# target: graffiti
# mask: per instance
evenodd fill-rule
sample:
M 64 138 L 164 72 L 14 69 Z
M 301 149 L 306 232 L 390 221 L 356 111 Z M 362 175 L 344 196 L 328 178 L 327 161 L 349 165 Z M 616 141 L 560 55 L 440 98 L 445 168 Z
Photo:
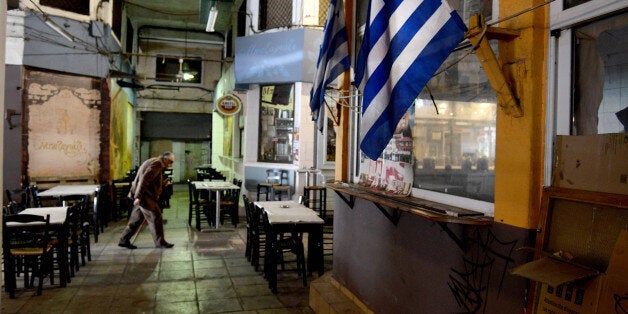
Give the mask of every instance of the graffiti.
M 501 241 L 489 228 L 484 235 L 480 228 L 475 228 L 468 238 L 468 250 L 463 257 L 463 270 L 458 270 L 451 268 L 452 273 L 449 277 L 450 281 L 448 285 L 458 305 L 469 313 L 474 313 L 485 312 L 491 279 L 494 275 L 499 276 L 499 286 L 497 290 L 498 296 L 501 291 L 504 278 L 507 273 L 508 265 L 515 262 L 512 256 L 517 241 Z M 493 274 L 493 268 L 502 265 L 496 274 Z
M 74 157 L 88 153 L 82 141 L 78 140 L 74 140 L 74 142 L 70 144 L 64 142 L 59 140 L 55 142 L 41 142 L 36 149 L 41 150 L 46 150 L 57 151 L 61 152 L 66 156 L 70 157 Z

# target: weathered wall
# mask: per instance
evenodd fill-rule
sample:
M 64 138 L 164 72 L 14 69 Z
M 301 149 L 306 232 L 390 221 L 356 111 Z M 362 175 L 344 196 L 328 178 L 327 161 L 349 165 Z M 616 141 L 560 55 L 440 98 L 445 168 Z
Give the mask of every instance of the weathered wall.
M 24 98 L 27 107 L 26 111 L 27 151 L 27 166 L 26 173 L 29 178 L 38 177 L 87 177 L 98 180 L 101 168 L 100 154 L 101 150 L 101 137 L 102 85 L 101 80 L 50 72 L 33 71 L 26 71 Z
M 354 207 L 350 208 L 336 195 L 334 207 L 334 237 L 333 276 L 376 313 L 521 313 L 525 307 L 526 283 L 524 279 L 509 274 L 508 269 L 527 261 L 525 254 L 515 251 L 516 248 L 534 244 L 529 242 L 527 230 L 499 224 L 489 227 L 476 227 L 451 224 L 445 224 L 467 246 L 465 251 L 450 237 L 438 223 L 406 213 L 402 214 L 396 227 L 370 202 L 357 199 Z

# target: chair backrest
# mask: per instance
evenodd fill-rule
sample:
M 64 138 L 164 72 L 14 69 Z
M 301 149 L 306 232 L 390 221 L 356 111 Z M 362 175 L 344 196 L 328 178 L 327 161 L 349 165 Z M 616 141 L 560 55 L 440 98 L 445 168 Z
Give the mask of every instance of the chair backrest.
M 7 203 L 14 202 L 19 208 L 24 209 L 30 207 L 31 199 L 31 197 L 28 188 L 24 189 L 6 189 L 7 201 Z
M 32 200 L 32 203 L 33 207 L 42 207 L 42 202 L 39 196 L 39 190 L 37 186 L 38 185 L 32 185 L 28 187 L 28 188 L 30 192 Z
M 245 216 L 247 227 L 249 227 L 250 229 L 251 217 L 252 213 L 250 207 L 250 202 L 248 198 L 244 193 L 242 196 L 245 210 Z
M 277 169 L 267 169 L 266 172 L 266 182 L 276 184 L 281 184 L 281 171 Z
M 26 214 L 6 215 L 3 220 L 3 244 L 5 249 L 12 254 L 23 255 L 13 251 L 14 249 L 27 248 L 42 248 L 41 253 L 35 252 L 32 254 L 42 254 L 47 250 L 50 239 L 50 235 L 49 231 L 50 227 L 50 215 L 45 216 Z M 35 228 L 26 224 L 37 223 L 40 224 Z M 16 225 L 7 226 L 11 223 L 16 223 Z
M 193 182 L 189 179 L 187 181 L 188 186 L 188 190 L 189 202 L 192 203 L 194 202 L 194 196 L 193 192 L 194 192 Z

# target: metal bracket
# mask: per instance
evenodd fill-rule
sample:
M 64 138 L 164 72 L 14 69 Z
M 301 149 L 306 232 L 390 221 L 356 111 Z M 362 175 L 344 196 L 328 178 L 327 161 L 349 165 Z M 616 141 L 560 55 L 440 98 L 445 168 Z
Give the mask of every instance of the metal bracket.
M 459 248 L 461 248 L 463 252 L 466 252 L 467 247 L 465 242 L 456 235 L 449 227 L 446 222 L 438 222 L 442 230 L 446 232 L 453 241 L 457 244 Z
M 514 117 L 523 117 L 523 112 L 519 101 L 508 82 L 488 41 L 490 39 L 504 40 L 509 41 L 519 36 L 520 32 L 516 30 L 487 26 L 482 16 L 478 14 L 473 14 L 469 20 L 469 29 L 465 36 L 472 43 L 475 48 L 475 53 L 478 58 L 497 97 L 497 103 L 505 112 L 505 113 Z
M 18 115 L 22 116 L 21 115 L 21 113 L 14 111 L 16 110 L 11 109 L 7 109 L 5 114 L 5 118 L 7 121 L 10 130 L 16 127 L 18 125 L 14 125 L 12 121 L 12 117 Z
M 352 210 L 355 204 L 355 198 L 353 195 L 349 195 L 349 199 L 346 198 L 343 194 L 338 191 L 334 190 L 337 195 L 338 195 Z
M 398 226 L 397 225 L 401 216 L 401 211 L 397 208 L 391 208 L 392 212 L 393 213 L 390 213 L 381 205 L 377 203 L 374 203 L 386 217 L 387 218 L 392 222 L 394 226 Z

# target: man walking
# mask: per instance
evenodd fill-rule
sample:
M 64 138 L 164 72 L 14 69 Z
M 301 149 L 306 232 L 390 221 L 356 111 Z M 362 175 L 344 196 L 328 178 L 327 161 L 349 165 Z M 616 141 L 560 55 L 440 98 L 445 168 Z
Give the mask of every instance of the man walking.
M 133 199 L 133 208 L 127 225 L 122 234 L 118 246 L 130 249 L 138 248 L 129 241 L 145 219 L 147 222 L 155 244 L 156 248 L 171 248 L 175 245 L 165 241 L 164 237 L 163 220 L 161 211 L 158 200 L 164 186 L 171 184 L 169 181 L 163 181 L 162 176 L 163 170 L 171 167 L 174 162 L 176 156 L 171 152 L 164 152 L 158 157 L 154 157 L 147 160 L 141 165 L 133 182 L 130 189 L 129 198 Z

